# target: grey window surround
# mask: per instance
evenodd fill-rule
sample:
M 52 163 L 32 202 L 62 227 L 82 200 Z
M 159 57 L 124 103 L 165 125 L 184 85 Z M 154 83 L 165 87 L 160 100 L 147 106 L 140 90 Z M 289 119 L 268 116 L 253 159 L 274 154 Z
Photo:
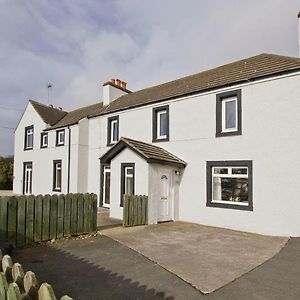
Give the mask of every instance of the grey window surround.
M 62 188 L 62 174 L 63 176 L 62 171 L 62 160 L 54 160 L 53 163 L 53 188 L 52 190 L 56 192 L 61 192 Z M 56 167 L 60 162 L 61 168 L 61 186 L 60 188 L 56 188 L 56 178 L 57 180 L 56 175 Z
M 128 167 L 132 167 L 133 169 L 133 194 L 135 194 L 135 163 L 121 163 L 121 180 L 120 201 L 120 207 L 123 207 L 123 196 L 125 192 L 125 168 Z
M 215 137 L 220 137 L 242 135 L 242 104 L 241 93 L 241 89 L 237 89 L 239 90 L 235 90 L 217 94 L 216 97 L 216 132 Z M 235 131 L 227 132 L 223 132 L 222 129 L 222 101 L 230 97 L 237 97 L 237 130 Z
M 115 116 L 111 117 L 108 117 L 107 120 L 107 146 L 111 146 L 115 144 L 116 142 L 112 142 L 111 129 L 112 121 L 117 121 L 117 141 L 119 140 L 119 116 Z
M 152 113 L 152 142 L 160 142 L 169 141 L 170 132 L 169 123 L 169 105 L 166 105 L 162 106 L 153 108 Z M 158 138 L 157 135 L 157 116 L 159 111 L 166 111 L 167 125 L 167 134 L 166 138 Z
M 65 145 L 65 129 L 59 129 L 61 130 L 57 130 L 56 133 L 56 147 L 63 146 Z M 64 142 L 60 144 L 59 141 L 59 134 L 60 132 L 64 132 Z
M 31 150 L 33 149 L 34 137 L 34 125 L 30 125 L 30 126 L 25 127 L 24 145 L 24 151 Z M 31 129 L 33 130 L 32 137 L 32 146 L 30 147 L 28 147 L 27 142 L 28 142 L 27 139 L 27 134 L 28 130 L 29 130 Z
M 253 211 L 253 167 L 252 169 L 253 164 L 252 160 L 235 160 L 233 161 L 230 160 L 226 161 L 206 161 L 206 190 L 207 194 L 206 205 L 208 207 L 213 207 L 231 209 L 244 210 L 249 211 Z M 234 166 L 241 167 L 248 167 L 248 206 L 226 203 L 220 203 L 212 202 L 212 167 L 236 167 Z

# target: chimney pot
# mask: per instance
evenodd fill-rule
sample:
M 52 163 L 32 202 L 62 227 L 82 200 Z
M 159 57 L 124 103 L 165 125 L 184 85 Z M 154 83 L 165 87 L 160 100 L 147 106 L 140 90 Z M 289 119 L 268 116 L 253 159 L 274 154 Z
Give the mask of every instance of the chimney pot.
M 115 85 L 115 79 L 111 79 L 111 83 Z
M 116 79 L 116 85 L 120 87 L 121 85 L 121 80 L 120 79 Z
M 124 81 L 122 81 L 122 87 L 125 91 L 126 89 L 127 83 Z

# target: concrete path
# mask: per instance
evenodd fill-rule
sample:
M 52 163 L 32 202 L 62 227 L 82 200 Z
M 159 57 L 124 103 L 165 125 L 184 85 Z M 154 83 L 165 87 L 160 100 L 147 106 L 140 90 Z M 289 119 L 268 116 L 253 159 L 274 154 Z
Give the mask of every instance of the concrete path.
M 40 282 L 48 282 L 52 284 L 58 298 L 64 294 L 69 294 L 73 299 L 96 300 L 143 299 L 194 300 L 230 300 L 300 300 L 300 238 L 291 239 L 279 253 L 263 264 L 220 289 L 210 294 L 204 295 L 183 280 L 134 251 L 105 236 L 98 236 L 80 240 L 68 240 L 42 246 L 15 251 L 14 260 L 22 263 L 25 270 L 31 270 L 36 273 Z
M 189 223 L 181 222 L 170 222 L 157 225 L 143 226 L 127 228 L 118 227 L 104 230 L 101 233 L 114 239 L 149 258 L 163 267 L 191 284 L 204 293 L 210 293 L 224 286 L 260 265 L 278 253 L 288 240 L 287 238 L 271 237 L 258 235 Z

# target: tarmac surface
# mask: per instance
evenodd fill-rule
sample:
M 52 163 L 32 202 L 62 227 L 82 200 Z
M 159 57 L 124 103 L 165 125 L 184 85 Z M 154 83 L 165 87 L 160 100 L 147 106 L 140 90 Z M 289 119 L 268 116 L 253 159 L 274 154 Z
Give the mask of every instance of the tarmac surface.
M 210 293 L 218 289 L 260 265 L 278 253 L 287 242 L 289 238 L 266 236 L 213 227 L 198 224 L 176 221 L 178 222 L 168 222 L 155 225 L 128 227 L 118 227 L 102 230 L 101 233 L 140 253 L 181 278 L 191 284 L 204 293 Z
M 83 239 L 61 240 L 52 244 L 48 242 L 46 245 L 15 251 L 13 258 L 14 262 L 20 262 L 25 270 L 31 270 L 35 272 L 40 283 L 45 282 L 51 283 L 58 297 L 67 294 L 75 299 L 107 299 L 169 299 L 191 300 L 198 299 L 217 300 L 221 299 L 240 300 L 257 300 L 266 299 L 275 300 L 279 299 L 296 300 L 300 299 L 300 238 L 292 238 L 279 253 L 263 264 L 232 282 L 214 292 L 205 295 L 172 273 L 166 270 L 135 251 L 128 248 L 106 236 L 100 235 Z

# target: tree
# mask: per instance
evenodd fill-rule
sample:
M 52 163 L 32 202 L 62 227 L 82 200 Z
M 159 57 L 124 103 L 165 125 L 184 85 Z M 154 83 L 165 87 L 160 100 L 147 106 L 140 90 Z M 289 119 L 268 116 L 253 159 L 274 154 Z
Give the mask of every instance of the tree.
M 0 156 L 0 189 L 11 190 L 13 185 L 13 158 L 12 156 L 8 157 L 4 157 Z

